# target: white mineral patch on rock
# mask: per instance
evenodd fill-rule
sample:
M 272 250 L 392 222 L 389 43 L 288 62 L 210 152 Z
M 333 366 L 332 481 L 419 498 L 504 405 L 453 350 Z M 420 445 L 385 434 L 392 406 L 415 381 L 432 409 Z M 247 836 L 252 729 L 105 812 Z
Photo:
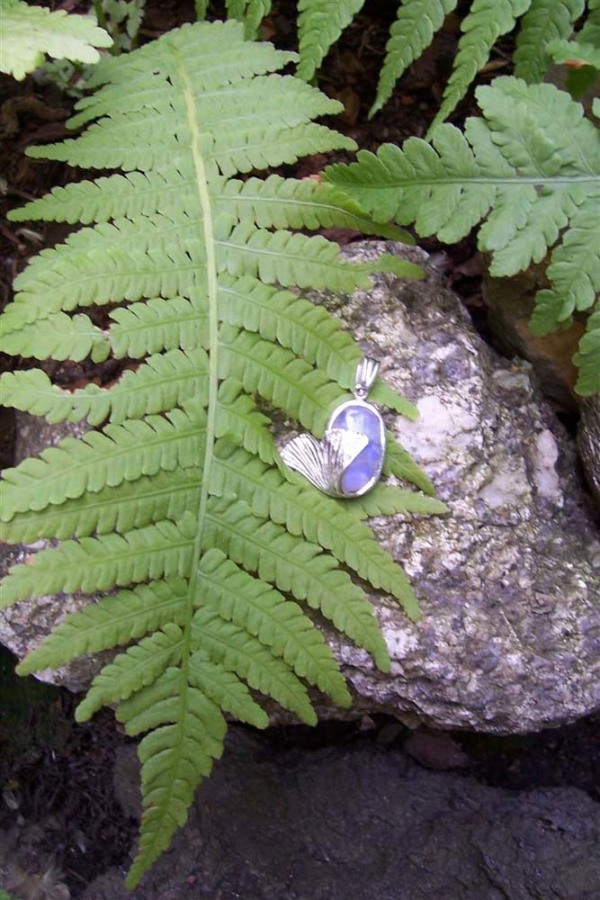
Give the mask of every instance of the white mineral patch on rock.
M 535 469 L 533 475 L 536 486 L 540 495 L 548 500 L 553 501 L 557 506 L 562 507 L 564 498 L 560 489 L 560 482 L 556 467 L 559 456 L 559 450 L 555 437 L 548 428 L 537 435 L 535 450 Z
M 479 491 L 478 495 L 490 509 L 498 509 L 504 506 L 518 507 L 531 493 L 524 462 L 520 460 L 508 460 L 504 459 L 500 463 L 492 464 L 495 469 L 495 473 L 490 481 Z

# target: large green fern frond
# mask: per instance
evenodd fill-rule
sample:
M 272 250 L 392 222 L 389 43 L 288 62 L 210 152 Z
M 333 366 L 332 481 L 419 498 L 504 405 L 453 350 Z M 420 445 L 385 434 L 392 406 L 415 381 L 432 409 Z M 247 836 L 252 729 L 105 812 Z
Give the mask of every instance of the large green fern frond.
M 241 23 L 186 26 L 129 55 L 103 61 L 92 76 L 98 91 L 80 102 L 72 123 L 89 128 L 63 144 L 31 150 L 31 155 L 119 173 L 63 187 L 12 215 L 16 221 L 39 217 L 85 225 L 56 248 L 43 251 L 16 280 L 17 296 L 3 316 L 3 350 L 31 358 L 123 359 L 124 372 L 112 388 L 60 389 L 41 368 L 16 371 L 2 376 L 4 402 L 57 422 L 86 420 L 90 428 L 81 439 L 68 438 L 6 472 L 2 486 L 2 535 L 11 542 L 53 539 L 53 544 L 12 569 L 2 586 L 4 605 L 46 593 L 83 591 L 96 601 L 66 619 L 19 667 L 23 673 L 66 663 L 81 654 L 125 648 L 96 678 L 77 715 L 86 719 L 101 705 L 114 702 L 129 734 L 148 733 L 141 743 L 144 813 L 140 851 L 128 883 L 135 884 L 185 819 L 194 788 L 221 751 L 225 711 L 262 728 L 268 720 L 252 691 L 267 695 L 309 723 L 316 720 L 307 685 L 346 705 L 351 699 L 330 649 L 304 609 L 308 607 L 370 653 L 381 669 L 389 668 L 388 653 L 363 584 L 390 593 L 416 619 L 419 609 L 405 575 L 374 539 L 364 517 L 393 512 L 443 512 L 424 474 L 391 438 L 385 471 L 421 487 L 422 492 L 381 484 L 367 497 L 345 503 L 320 494 L 302 478 L 278 465 L 270 423 L 260 406 L 274 407 L 320 437 L 331 409 L 352 386 L 361 351 L 323 308 L 314 306 L 296 292 L 299 287 L 350 291 L 369 282 L 369 267 L 344 262 L 336 245 L 308 232 L 332 225 L 402 237 L 397 226 L 377 226 L 358 204 L 333 186 L 257 174 L 306 153 L 353 147 L 353 142 L 312 121 L 318 115 L 336 112 L 340 106 L 298 80 L 273 74 L 295 57 L 264 44 L 244 43 Z M 372 398 L 411 417 L 415 408 L 379 383 Z
M 517 78 L 497 78 L 493 85 L 476 91 L 484 117 L 467 119 L 464 135 L 450 124 L 437 127 L 431 144 L 416 138 L 407 139 L 402 148 L 384 144 L 376 155 L 360 151 L 358 162 L 349 166 L 336 165 L 326 170 L 326 179 L 344 189 L 376 217 L 386 221 L 393 217 L 401 224 L 413 223 L 422 236 L 434 234 L 447 243 L 459 240 L 480 222 L 479 247 L 491 253 L 491 274 L 499 276 L 511 275 L 540 260 L 554 247 L 547 272 L 551 288 L 538 292 L 531 328 L 541 334 L 570 323 L 574 313 L 591 309 L 600 286 L 600 135 L 592 122 L 584 118 L 582 107 L 552 85 L 528 85 Z M 589 369 L 598 358 L 595 341 L 587 339 L 579 357 Z M 589 389 L 589 378 L 579 383 Z

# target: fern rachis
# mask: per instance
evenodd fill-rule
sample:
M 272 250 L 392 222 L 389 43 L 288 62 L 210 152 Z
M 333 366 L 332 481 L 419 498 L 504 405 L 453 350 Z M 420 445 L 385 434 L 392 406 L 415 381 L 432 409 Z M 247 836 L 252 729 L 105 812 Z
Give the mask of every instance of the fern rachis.
M 60 665 L 80 654 L 125 648 L 96 678 L 77 715 L 86 719 L 102 704 L 113 703 L 129 734 L 147 733 L 140 745 L 145 810 L 140 846 L 128 883 L 135 885 L 185 819 L 195 786 L 221 753 L 226 711 L 261 728 L 267 717 L 249 688 L 272 697 L 308 723 L 316 720 L 305 685 L 314 685 L 345 705 L 351 700 L 328 646 L 303 608 L 308 605 L 367 651 L 384 671 L 390 663 L 369 598 L 347 571 L 396 597 L 415 618 L 419 608 L 404 573 L 378 545 L 363 518 L 392 511 L 441 512 L 425 477 L 397 445 L 390 446 L 385 470 L 415 483 L 425 494 L 382 485 L 365 498 L 345 504 L 324 496 L 276 463 L 273 439 L 260 404 L 272 405 L 318 436 L 343 390 L 351 386 L 360 351 L 330 316 L 284 287 L 347 290 L 368 282 L 368 269 L 341 261 L 336 245 L 297 230 L 352 223 L 374 233 L 378 228 L 358 205 L 330 186 L 257 176 L 257 172 L 305 154 L 353 144 L 311 120 L 339 107 L 297 80 L 271 74 L 294 58 L 265 44 L 244 43 L 240 24 L 199 24 L 177 30 L 125 57 L 104 59 L 92 78 L 98 90 L 80 103 L 75 121 L 90 127 L 75 139 L 31 153 L 84 166 L 127 171 L 58 189 L 13 216 L 14 220 L 43 217 L 86 224 L 59 247 L 42 252 L 16 281 L 18 295 L 3 317 L 3 349 L 38 359 L 130 357 L 140 362 L 108 391 L 92 385 L 70 392 L 58 389 L 40 369 L 17 371 L 2 377 L 5 402 L 58 421 L 87 419 L 92 428 L 79 440 L 69 438 L 4 474 L 2 512 L 4 537 L 12 541 L 61 540 L 10 572 L 4 584 L 3 604 L 43 593 L 80 590 L 104 596 L 67 619 L 19 665 L 22 673 Z M 413 415 L 411 405 L 381 386 L 373 392 L 401 411 Z M 84 311 L 117 303 L 102 329 Z

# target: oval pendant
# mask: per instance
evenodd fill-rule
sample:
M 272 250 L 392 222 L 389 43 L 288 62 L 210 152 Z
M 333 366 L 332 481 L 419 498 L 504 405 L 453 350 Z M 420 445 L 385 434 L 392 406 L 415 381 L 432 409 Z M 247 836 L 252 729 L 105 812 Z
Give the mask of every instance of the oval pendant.
M 283 461 L 291 468 L 301 473 L 314 485 L 324 492 L 333 496 L 349 498 L 361 496 L 370 490 L 380 478 L 385 454 L 385 426 L 379 411 L 365 399 L 376 378 L 379 365 L 373 359 L 365 358 L 357 368 L 354 399 L 341 403 L 331 414 L 322 440 L 318 441 L 309 434 L 301 434 L 290 441 L 279 451 Z

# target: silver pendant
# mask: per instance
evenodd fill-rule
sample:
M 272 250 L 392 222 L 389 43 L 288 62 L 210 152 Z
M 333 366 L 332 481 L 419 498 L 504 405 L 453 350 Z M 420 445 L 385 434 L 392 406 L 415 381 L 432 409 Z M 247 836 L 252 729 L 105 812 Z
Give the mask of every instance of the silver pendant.
M 358 497 L 369 491 L 378 481 L 381 474 L 385 452 L 385 427 L 379 411 L 366 400 L 369 391 L 377 378 L 379 363 L 367 357 L 357 367 L 353 400 L 346 401 L 335 408 L 329 419 L 323 438 L 319 441 L 309 434 L 302 434 L 290 440 L 279 452 L 286 465 L 305 476 L 312 484 L 329 495 L 347 498 Z

